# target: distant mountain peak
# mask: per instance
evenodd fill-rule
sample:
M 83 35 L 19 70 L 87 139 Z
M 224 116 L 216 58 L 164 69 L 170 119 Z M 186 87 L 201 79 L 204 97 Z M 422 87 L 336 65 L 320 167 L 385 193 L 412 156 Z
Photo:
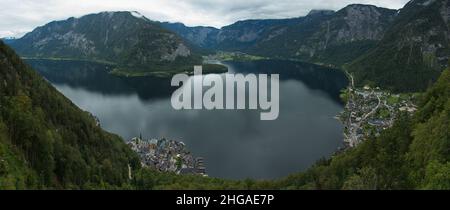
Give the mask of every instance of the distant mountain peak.
M 335 13 L 335 11 L 333 10 L 326 10 L 314 9 L 310 11 L 307 15 L 307 16 L 318 15 L 331 15 Z
M 17 38 L 13 37 L 1 37 L 0 39 L 5 40 L 13 40 Z
M 136 11 L 130 11 L 130 14 L 135 17 L 137 18 L 146 19 L 147 21 L 147 18 L 143 15 L 140 13 Z
M 120 16 L 125 17 L 132 17 L 145 20 L 150 20 L 144 16 L 144 15 L 137 11 L 103 11 L 101 12 L 88 14 L 77 18 L 78 17 L 71 17 L 66 20 L 74 20 L 83 18 L 87 16 L 94 16 L 106 18 L 112 18 Z
M 12 37 L 2 37 L 4 38 L 0 38 L 0 41 L 1 39 L 4 43 L 8 44 L 8 45 L 13 43 L 18 38 Z
M 366 4 L 351 4 L 347 6 L 343 9 L 351 8 L 355 9 L 356 8 L 380 8 L 382 7 L 378 7 L 374 5 Z M 385 9 L 387 8 L 382 8 Z
M 346 12 L 353 11 L 359 11 L 363 12 L 372 11 L 388 11 L 393 12 L 398 10 L 392 9 L 391 9 L 380 7 L 374 5 L 366 4 L 352 4 L 345 7 L 341 10 L 339 11 L 348 11 Z
M 420 6 L 428 6 L 436 2 L 436 0 L 413 0 L 411 1 L 406 5 L 411 4 L 412 4 Z

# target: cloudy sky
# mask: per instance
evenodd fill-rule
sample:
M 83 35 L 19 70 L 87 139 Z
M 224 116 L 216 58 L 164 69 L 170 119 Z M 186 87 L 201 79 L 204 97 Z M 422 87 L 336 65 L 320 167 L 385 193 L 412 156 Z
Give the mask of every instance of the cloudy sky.
M 182 22 L 190 26 L 200 25 L 220 27 L 244 19 L 271 18 L 282 18 L 303 16 L 308 13 L 311 9 L 330 9 L 337 10 L 342 8 L 349 4 L 356 3 L 369 4 L 396 9 L 401 8 L 409 0 L 293 0 L 279 0 L 275 1 L 271 0 L 0 0 L 0 37 L 20 36 L 38 26 L 43 25 L 49 21 L 66 19 L 73 16 L 78 17 L 90 13 L 94 13 L 104 11 L 137 11 L 149 18 L 153 20 L 177 22 Z

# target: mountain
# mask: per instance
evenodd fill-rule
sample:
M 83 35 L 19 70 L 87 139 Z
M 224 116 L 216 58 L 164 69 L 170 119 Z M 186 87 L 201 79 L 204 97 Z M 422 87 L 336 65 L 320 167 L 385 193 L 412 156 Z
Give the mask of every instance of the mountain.
M 450 2 L 446 0 L 413 0 L 400 10 L 398 16 L 386 32 L 386 34 L 377 46 L 359 58 L 346 68 L 355 75 L 360 84 L 371 82 L 397 91 L 418 91 L 423 90 L 436 79 L 447 64 L 448 58 L 450 54 L 450 23 Z
M 244 51 L 249 46 L 255 43 L 267 33 L 272 30 L 272 27 L 291 24 L 295 23 L 299 19 L 294 18 L 292 19 L 280 19 L 258 20 L 249 20 L 239 21 L 231 25 L 219 29 L 212 27 L 205 27 L 201 26 L 195 27 L 188 27 L 181 23 L 171 23 L 165 22 L 161 23 L 162 27 L 163 27 L 176 33 L 191 43 L 199 47 L 208 49 L 232 51 Z
M 447 66 L 447 62 L 450 55 L 450 28 L 449 24 L 450 10 L 449 0 L 412 0 L 400 10 L 392 10 L 369 5 L 356 4 L 350 5 L 336 12 L 330 11 L 312 11 L 304 17 L 288 19 L 264 20 L 251 20 L 239 21 L 231 25 L 218 29 L 211 30 L 208 36 L 202 36 L 184 26 L 180 26 L 183 30 L 172 30 L 186 38 L 185 31 L 189 31 L 189 37 L 207 37 L 199 47 L 207 45 L 210 49 L 226 51 L 240 51 L 245 53 L 267 57 L 298 60 L 341 67 L 352 73 L 357 85 L 372 85 L 398 92 L 408 92 L 423 91 L 438 78 L 442 70 Z M 197 41 L 187 38 L 188 41 L 196 45 Z
M 350 5 L 334 13 L 319 13 L 313 12 L 308 15 L 299 23 L 285 28 L 284 32 L 274 38 L 264 40 L 258 43 L 254 48 L 249 51 L 253 54 L 261 54 L 267 56 L 278 56 L 319 63 L 325 63 L 339 66 L 352 60 L 375 45 L 383 36 L 385 30 L 396 15 L 396 11 L 377 7 L 369 5 L 358 5 Z
M 256 44 L 264 40 L 270 39 L 277 36 L 282 32 L 284 27 L 295 24 L 303 20 L 300 18 L 294 18 L 290 19 L 279 19 L 257 20 L 249 20 L 239 21 L 231 25 L 223 27 L 217 35 L 216 39 L 217 43 L 215 47 L 220 50 L 231 51 L 242 51 L 246 52 Z
M 334 13 L 317 13 L 313 12 L 303 18 L 302 22 L 286 28 L 284 33 L 271 39 L 267 39 L 259 43 L 251 51 L 251 53 L 258 53 L 268 56 L 278 56 L 298 59 L 312 62 L 325 63 L 340 65 L 351 60 L 374 45 L 382 38 L 385 29 L 390 22 L 394 18 L 396 11 L 377 7 L 369 5 L 350 5 Z
M 118 136 L 103 131 L 94 118 L 88 113 L 81 110 L 61 94 L 19 58 L 10 48 L 0 41 L 0 102 L 0 189 L 24 189 L 63 188 L 68 189 L 91 188 L 106 188 L 125 187 L 129 182 L 128 178 L 129 166 L 133 168 L 139 167 L 139 159 Z
M 229 51 L 244 51 L 249 47 L 256 43 L 260 40 L 268 36 L 275 36 L 280 32 L 277 32 L 276 27 L 280 27 L 294 24 L 302 20 L 300 18 L 294 18 L 290 19 L 277 19 L 255 20 L 243 20 L 219 29 L 211 27 L 204 27 L 200 26 L 196 27 L 188 27 L 181 23 L 169 23 L 167 22 L 161 23 L 161 26 L 178 34 L 194 45 L 204 48 L 209 49 Z M 334 11 L 322 11 L 325 13 L 331 13 Z
M 6 38 L 1 38 L 2 41 L 7 44 L 11 44 L 17 39 L 13 37 L 4 37 Z
M 174 70 L 192 68 L 192 65 L 201 63 L 201 57 L 193 53 L 184 41 L 178 35 L 163 28 L 157 23 L 149 20 L 143 16 L 136 12 L 102 12 L 102 13 L 86 15 L 80 18 L 70 18 L 66 20 L 52 22 L 37 28 L 16 41 L 10 45 L 23 57 L 86 60 L 117 64 L 116 72 L 128 74 L 137 74 L 141 72 L 169 71 Z
M 198 45 L 199 42 L 188 37 L 208 37 L 200 43 L 207 43 L 209 48 L 226 51 L 240 51 L 261 56 L 270 57 L 290 58 L 313 62 L 331 64 L 339 66 L 353 60 L 373 47 L 383 38 L 385 32 L 397 15 L 397 10 L 392 10 L 369 5 L 354 4 L 346 7 L 336 12 L 327 10 L 313 10 L 307 16 L 288 19 L 250 20 L 240 21 L 217 30 L 211 30 L 207 36 L 200 35 L 190 28 L 181 26 L 176 30 L 171 27 L 165 27 L 175 32 L 194 44 L 204 48 L 204 45 Z
M 212 49 L 216 44 L 217 35 L 220 30 L 216 28 L 212 27 L 205 27 L 201 26 L 193 27 L 189 27 L 181 23 L 177 23 L 164 22 L 160 23 L 162 27 L 168 30 L 173 31 L 192 44 L 201 48 Z

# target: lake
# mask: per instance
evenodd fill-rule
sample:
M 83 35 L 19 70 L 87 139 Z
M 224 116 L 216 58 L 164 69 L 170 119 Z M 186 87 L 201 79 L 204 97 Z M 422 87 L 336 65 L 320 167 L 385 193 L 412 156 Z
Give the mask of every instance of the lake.
M 232 179 L 242 179 L 246 178 L 265 179 L 279 178 L 292 173 L 304 171 L 322 157 L 328 157 L 343 144 L 343 126 L 334 117 L 344 109 L 339 97 L 340 90 L 346 87 L 348 82 L 343 72 L 310 64 L 287 61 L 270 60 L 241 62 L 225 62 L 231 73 L 257 73 L 280 74 L 280 110 L 278 119 L 273 121 L 260 121 L 260 110 L 174 110 L 171 105 L 170 98 L 175 88 L 170 86 L 170 79 L 145 77 L 137 78 L 121 78 L 109 74 L 110 66 L 86 62 L 68 61 L 27 60 L 30 64 L 62 93 L 80 107 L 98 117 L 103 128 L 128 140 L 141 134 L 145 138 L 166 138 L 184 142 L 194 155 L 204 157 L 208 176 Z

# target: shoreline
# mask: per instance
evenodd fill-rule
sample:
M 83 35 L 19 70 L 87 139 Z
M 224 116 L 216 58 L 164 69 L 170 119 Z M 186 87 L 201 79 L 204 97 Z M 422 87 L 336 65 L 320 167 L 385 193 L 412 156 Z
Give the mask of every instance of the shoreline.
M 112 62 L 100 60 L 79 59 L 75 58 L 62 58 L 42 57 L 44 58 L 36 57 L 27 57 L 25 56 L 21 59 L 28 60 L 32 60 L 55 61 L 55 62 L 60 61 L 87 62 L 89 63 L 105 65 L 112 67 L 109 73 L 114 76 L 131 78 L 136 77 L 136 78 L 143 77 L 169 78 L 176 74 L 183 73 L 190 75 L 194 74 L 193 73 L 193 66 L 180 66 L 176 68 L 164 67 L 165 69 L 158 70 L 152 71 L 144 71 L 140 69 L 126 68 L 121 67 L 117 64 Z M 202 63 L 203 69 L 203 74 L 219 74 L 228 72 L 228 67 L 222 64 Z

